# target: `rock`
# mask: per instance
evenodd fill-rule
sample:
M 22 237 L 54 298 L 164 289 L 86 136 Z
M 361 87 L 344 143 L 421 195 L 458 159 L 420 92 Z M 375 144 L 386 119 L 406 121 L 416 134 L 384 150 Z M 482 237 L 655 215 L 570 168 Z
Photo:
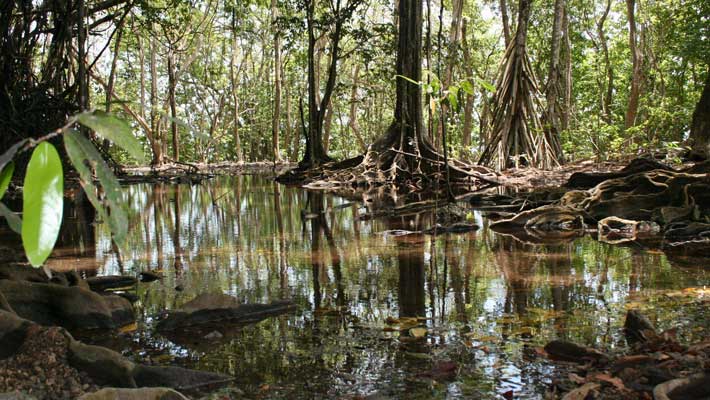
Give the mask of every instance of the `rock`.
M 129 287 L 133 286 L 137 283 L 137 279 L 133 277 L 127 276 L 111 275 L 113 276 L 105 276 L 91 277 L 86 280 L 88 284 L 92 291 L 98 292 L 102 292 L 111 289 L 115 289 Z
M 42 269 L 35 268 L 25 265 L 3 265 L 0 269 L 0 280 L 27 281 L 45 283 L 49 282 L 49 278 L 45 274 Z
M 150 271 L 143 271 L 139 273 L 140 277 L 140 281 L 145 283 L 163 279 L 163 278 L 162 274 L 160 274 Z
M 236 298 L 220 293 L 215 294 L 202 294 L 186 304 L 181 308 L 168 313 L 167 317 L 158 323 L 157 330 L 171 331 L 188 327 L 206 326 L 212 323 L 226 323 L 239 324 L 254 323 L 269 317 L 281 314 L 295 309 L 295 305 L 289 301 L 279 301 L 268 304 L 238 304 Z
M 16 353 L 27 337 L 28 330 L 32 324 L 32 323 L 19 317 L 15 314 L 0 309 L 0 344 L 0 359 L 6 358 Z
M 642 314 L 637 310 L 629 310 L 627 313 L 624 328 L 624 333 L 629 344 L 640 342 L 645 342 L 652 338 L 658 336 L 655 328 L 648 318 Z
M 224 337 L 224 335 L 218 331 L 213 331 L 203 337 L 206 339 L 211 340 L 218 340 Z
M 111 314 L 114 323 L 116 327 L 119 327 L 131 324 L 135 322 L 135 315 L 133 307 L 130 301 L 122 296 L 116 295 L 106 295 L 102 296 Z
M 151 366 L 139 365 L 135 368 L 133 376 L 137 385 L 141 387 L 168 387 L 179 390 L 190 390 L 207 386 L 218 386 L 233 381 L 233 377 L 226 375 L 217 373 L 201 371 L 169 366 Z
M 189 399 L 171 388 L 151 387 L 153 388 L 140 388 L 136 389 L 116 388 L 105 388 L 93 393 L 89 393 L 79 397 L 79 400 L 187 400 Z
M 112 315 L 102 296 L 77 286 L 67 287 L 52 284 L 21 281 L 0 280 L 0 290 L 5 296 L 7 301 L 19 316 L 43 325 L 56 325 L 68 328 L 92 329 L 96 328 L 109 329 L 114 327 Z
M 69 345 L 69 363 L 75 368 L 88 374 L 93 380 L 99 384 L 120 387 L 125 387 L 134 388 L 137 386 L 133 376 L 135 365 L 118 353 L 110 349 L 98 346 L 88 345 L 72 339 Z
M 582 363 L 593 361 L 598 361 L 606 358 L 606 355 L 594 349 L 581 346 L 574 343 L 560 340 L 555 340 L 548 343 L 544 348 L 544 349 L 552 359 Z

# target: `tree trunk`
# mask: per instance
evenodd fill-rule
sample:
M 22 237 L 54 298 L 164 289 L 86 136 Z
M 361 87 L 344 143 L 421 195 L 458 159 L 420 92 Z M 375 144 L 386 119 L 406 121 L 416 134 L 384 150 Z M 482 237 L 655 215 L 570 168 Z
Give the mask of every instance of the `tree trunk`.
M 140 69 L 140 115 L 144 120 L 146 117 L 145 111 L 146 107 L 145 100 L 146 95 L 145 74 L 145 59 L 142 39 L 140 35 L 137 36 L 139 57 Z
M 151 37 L 150 42 L 150 63 L 151 85 L 150 97 L 151 107 L 151 130 L 153 133 L 153 139 L 150 143 L 153 155 L 151 163 L 154 167 L 163 164 L 162 137 L 160 130 L 157 91 L 158 80 L 157 71 L 157 46 L 155 37 Z
M 561 127 L 563 131 L 569 129 L 572 110 L 572 88 L 573 84 L 572 77 L 572 56 L 571 41 L 569 29 L 569 10 L 567 7 L 564 11 L 563 20 L 563 28 L 562 28 L 564 39 L 564 58 L 565 62 L 564 85 L 563 87 L 564 91 L 564 105 L 561 116 Z
M 274 49 L 274 104 L 272 124 L 272 142 L 273 162 L 281 162 L 279 144 L 280 118 L 281 106 L 281 41 L 279 31 L 277 25 L 278 12 L 277 1 L 273 0 L 271 2 L 272 20 L 274 32 L 274 39 L 273 43 Z
M 339 59 L 339 45 L 342 34 L 343 17 L 341 14 L 340 1 L 336 0 L 333 32 L 331 36 L 331 51 L 327 82 L 322 98 L 318 101 L 319 92 L 316 77 L 316 63 L 315 50 L 316 46 L 314 12 L 315 7 L 314 0 L 308 0 L 306 5 L 308 40 L 308 107 L 309 111 L 308 126 L 308 133 L 306 139 L 306 149 L 303 158 L 299 164 L 299 168 L 306 169 L 319 166 L 324 163 L 333 160 L 328 156 L 323 144 L 323 127 L 327 106 L 330 102 L 335 86 L 337 74 L 337 63 Z
M 462 131 L 462 143 L 464 150 L 465 158 L 469 158 L 473 123 L 473 115 L 474 97 L 472 93 L 467 93 L 464 108 L 464 119 Z M 464 65 L 464 70 L 468 79 L 472 79 L 474 75 L 473 66 L 471 62 L 470 48 L 469 48 L 466 35 L 467 35 L 467 21 L 465 18 L 462 23 L 462 41 Z
M 362 151 L 365 151 L 367 147 L 362 136 L 358 122 L 358 117 L 357 106 L 358 100 L 357 96 L 359 80 L 360 66 L 359 60 L 354 60 L 352 76 L 353 81 L 352 84 L 350 96 L 350 106 L 349 111 L 348 126 L 355 136 Z
M 84 0 L 78 0 L 77 6 L 78 10 L 77 26 L 78 36 L 78 70 L 76 78 L 78 82 L 78 106 L 81 111 L 85 110 L 88 106 L 88 91 L 86 67 L 86 30 L 84 25 L 85 15 L 85 5 Z
M 508 13 L 506 0 L 499 0 L 499 4 L 502 18 L 503 32 L 506 49 L 510 43 L 511 39 L 511 29 L 510 29 Z
M 108 114 L 111 110 L 113 95 L 115 83 L 115 78 L 117 66 L 117 62 L 119 57 L 119 53 L 123 30 L 122 24 L 117 27 L 117 35 L 115 40 L 114 51 L 113 57 L 110 70 L 107 91 L 106 89 L 105 109 Z M 108 139 L 104 139 L 102 145 L 104 152 L 108 152 L 110 146 L 110 142 Z
M 562 33 L 563 14 L 565 13 L 565 0 L 555 0 L 553 27 L 552 26 L 550 60 L 546 90 L 547 109 L 546 112 L 548 139 L 553 146 L 556 154 L 561 155 L 561 150 L 559 134 L 561 127 L 560 119 L 562 114 L 559 103 L 561 83 L 560 53 Z
M 632 70 L 631 85 L 627 111 L 625 117 L 625 128 L 628 129 L 632 127 L 636 124 L 636 119 L 638 111 L 641 88 L 641 70 L 642 56 L 639 50 L 637 40 L 637 28 L 635 18 L 635 10 L 636 0 L 626 0 L 627 10 L 627 16 L 629 24 L 629 46 L 631 52 Z
M 690 137 L 693 142 L 692 147 L 693 158 L 702 159 L 708 159 L 710 156 L 710 68 L 708 68 L 703 91 L 693 114 L 691 128 Z
M 238 50 L 237 31 L 236 23 L 237 19 L 235 10 L 232 13 L 232 33 L 230 73 L 231 87 L 233 102 L 233 106 L 232 110 L 233 116 L 233 125 L 232 132 L 234 140 L 234 151 L 236 154 L 236 161 L 240 163 L 244 162 L 239 129 L 240 102 L 239 93 L 239 80 L 235 68 Z M 243 61 L 240 65 L 240 70 L 243 63 Z
M 605 66 L 606 80 L 606 88 L 602 88 L 601 104 L 603 120 L 608 124 L 612 124 L 611 106 L 614 88 L 614 75 L 612 65 L 610 61 L 608 46 L 608 41 L 604 29 L 604 25 L 610 11 L 611 5 L 611 0 L 607 0 L 606 7 L 604 12 L 597 23 L 597 31 L 600 41 L 602 49 Z
M 173 50 L 169 48 L 168 57 L 168 89 L 169 103 L 171 118 L 170 124 L 171 128 L 172 143 L 173 149 L 173 160 L 178 163 L 180 154 L 179 147 L 179 134 L 177 122 L 175 93 L 176 87 L 175 56 Z
M 453 80 L 454 67 L 458 59 L 458 45 L 461 35 L 461 28 L 463 8 L 463 0 L 453 0 L 452 7 L 451 24 L 449 34 L 449 48 L 447 54 L 446 68 L 443 80 L 443 91 L 448 90 Z M 449 112 L 449 108 L 447 104 L 443 102 L 441 104 L 441 114 L 439 120 L 437 143 L 443 138 Z
M 324 118 L 323 135 L 323 146 L 326 153 L 327 154 L 329 150 L 330 139 L 331 137 L 332 123 L 334 111 L 333 107 L 332 100 L 326 107 L 326 110 Z

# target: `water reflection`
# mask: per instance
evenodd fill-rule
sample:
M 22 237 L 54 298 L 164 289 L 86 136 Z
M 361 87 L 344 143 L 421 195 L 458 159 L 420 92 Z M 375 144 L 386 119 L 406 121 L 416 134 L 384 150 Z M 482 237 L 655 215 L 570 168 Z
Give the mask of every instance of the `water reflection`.
M 164 281 L 138 285 L 139 330 L 110 345 L 136 357 L 235 374 L 241 388 L 261 397 L 330 397 L 374 393 L 397 397 L 491 397 L 513 389 L 519 398 L 541 398 L 549 365 L 535 357 L 533 348 L 559 336 L 590 345 L 614 346 L 620 343 L 619 329 L 626 304 L 659 289 L 704 285 L 710 281 L 701 265 L 675 269 L 663 255 L 638 248 L 612 247 L 585 237 L 567 243 L 532 245 L 485 229 L 469 234 L 434 238 L 423 235 L 390 236 L 379 233 L 390 230 L 420 230 L 432 226 L 433 215 L 360 221 L 364 206 L 321 193 L 281 187 L 262 177 L 221 177 L 203 185 L 135 185 L 125 188 L 131 227 L 127 249 L 119 256 L 104 225 L 81 206 L 72 211 L 63 231 L 61 245 L 50 263 L 59 268 L 91 267 L 101 274 L 135 274 L 144 270 L 161 271 Z M 242 302 L 267 302 L 282 298 L 293 299 L 299 306 L 298 312 L 232 330 L 220 343 L 197 337 L 179 342 L 153 333 L 153 321 L 164 309 L 176 307 L 204 291 L 221 291 L 238 297 Z M 452 380 L 437 384 L 421 375 L 443 359 L 460 365 L 460 374 Z M 418 318 L 428 331 L 421 341 L 406 329 L 401 332 L 386 329 L 388 318 Z M 674 316 L 660 313 L 652 316 L 662 328 L 674 323 Z

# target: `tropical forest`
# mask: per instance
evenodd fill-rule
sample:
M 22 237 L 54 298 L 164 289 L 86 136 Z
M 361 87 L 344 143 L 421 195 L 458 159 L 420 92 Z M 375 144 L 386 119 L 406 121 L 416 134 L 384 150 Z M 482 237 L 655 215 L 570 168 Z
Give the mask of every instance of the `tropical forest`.
M 0 0 L 0 400 L 176 400 L 279 399 L 710 400 L 710 1 L 701 0 Z

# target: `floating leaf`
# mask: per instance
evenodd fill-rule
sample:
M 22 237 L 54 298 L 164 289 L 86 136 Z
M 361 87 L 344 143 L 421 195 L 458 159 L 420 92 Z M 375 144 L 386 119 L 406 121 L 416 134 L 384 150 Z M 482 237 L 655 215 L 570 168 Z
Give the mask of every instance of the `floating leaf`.
M 21 232 L 23 245 L 28 259 L 33 266 L 40 267 L 49 256 L 54 246 L 60 229 L 63 213 L 63 171 L 61 161 L 55 147 L 47 142 L 41 142 L 33 152 L 25 176 L 23 194 L 23 220 Z
M 18 234 L 21 234 L 22 226 L 22 221 L 18 215 L 2 203 L 0 203 L 0 215 L 6 218 L 8 224 L 11 229 Z
M 97 211 L 102 220 L 106 220 L 117 244 L 122 247 L 125 241 L 128 226 L 126 213 L 121 206 L 121 196 L 120 185 L 117 179 L 91 142 L 76 131 L 68 131 L 64 136 L 65 148 L 70 159 L 80 176 L 80 181 L 89 200 Z M 90 166 L 93 168 L 104 191 L 106 205 L 98 199 L 93 181 L 93 175 Z M 110 209 L 110 214 L 107 209 Z
M 76 116 L 78 122 L 83 125 L 95 131 L 100 136 L 113 142 L 125 150 L 135 159 L 140 162 L 145 162 L 145 156 L 142 145 L 133 134 L 130 126 L 124 121 L 104 112 L 98 111 L 81 113 Z
M 0 173 L 0 199 L 3 197 L 8 187 L 14 172 L 14 162 L 11 162 L 5 166 Z

